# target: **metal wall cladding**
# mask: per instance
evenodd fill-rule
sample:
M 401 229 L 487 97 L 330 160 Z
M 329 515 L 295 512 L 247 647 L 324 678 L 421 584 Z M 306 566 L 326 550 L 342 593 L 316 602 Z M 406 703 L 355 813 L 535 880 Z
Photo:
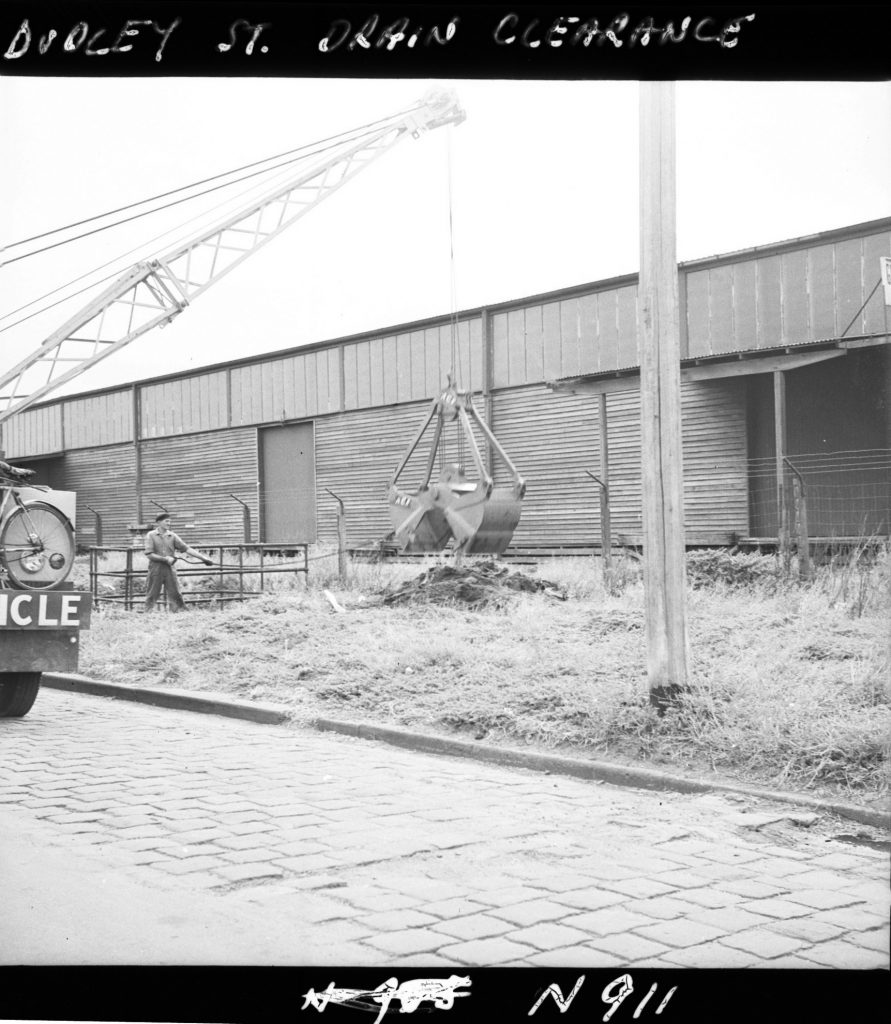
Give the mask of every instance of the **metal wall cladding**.
M 685 343 L 682 355 L 690 358 L 775 347 L 887 331 L 885 308 L 881 289 L 870 295 L 879 279 L 879 257 L 891 254 L 891 232 L 883 232 L 745 258 L 701 269 L 687 268 L 682 272 L 681 284 L 685 294 Z
M 84 448 L 66 453 L 64 457 L 64 488 L 77 493 L 77 539 L 79 544 L 91 545 L 96 543 L 94 511 L 101 516 L 103 546 L 127 546 L 133 538 L 127 527 L 137 521 L 136 469 L 134 447 L 126 444 L 106 447 Z
M 685 383 L 681 385 L 684 494 L 684 524 L 688 543 L 723 541 L 733 534 L 746 535 L 748 531 L 748 501 L 746 411 L 746 394 L 744 382 L 734 379 Z M 607 401 L 609 439 L 611 514 L 614 531 L 636 537 L 643 533 L 642 507 L 639 391 L 610 394 Z
M 595 398 L 555 393 L 540 385 L 498 392 L 493 397 L 494 432 L 528 484 L 522 516 L 513 540 L 514 546 L 555 546 L 599 543 L 599 488 L 584 471 L 600 474 L 598 407 Z M 162 506 L 175 514 L 175 529 L 192 545 L 241 543 L 244 539 L 241 499 L 251 510 L 252 540 L 258 537 L 257 430 L 245 428 L 145 441 L 141 446 L 143 517 L 150 521 Z M 356 547 L 375 543 L 391 531 L 386 492 L 390 478 L 432 409 L 426 401 L 338 414 L 315 420 L 316 495 L 319 542 L 336 544 L 336 502 L 330 490 L 345 502 L 347 542 Z M 747 533 L 745 390 L 740 380 L 683 384 L 685 506 L 687 534 Z M 66 455 L 65 485 L 78 492 L 80 524 L 93 525 L 86 504 L 101 512 L 105 545 L 130 543 L 127 526 L 136 520 L 134 448 L 130 445 L 80 450 Z M 639 400 L 637 392 L 620 392 L 608 396 L 611 507 L 614 535 L 641 533 L 640 492 Z M 474 477 L 469 442 L 450 424 L 433 467 L 433 479 L 450 462 L 462 461 Z M 403 487 L 414 490 L 423 480 L 434 429 L 431 423 L 399 480 Z M 496 483 L 508 482 L 510 474 L 497 456 L 494 461 Z M 478 428 L 473 432 L 484 461 L 488 448 Z M 474 402 L 481 412 L 484 403 L 478 394 Z
M 599 541 L 599 491 L 596 483 L 586 475 L 585 469 L 599 475 L 598 403 L 589 397 L 555 393 L 540 385 L 498 393 L 493 397 L 493 431 L 527 483 L 520 520 L 513 538 L 514 546 L 592 544 Z M 501 465 L 496 465 L 496 483 L 508 482 L 509 476 Z
M 637 284 L 632 284 L 548 302 L 532 304 L 510 310 L 493 313 L 491 325 L 493 345 L 493 386 L 497 388 L 510 387 L 636 365 L 638 342 Z
M 746 401 L 745 380 L 731 379 L 686 383 L 682 385 L 682 422 L 685 511 L 685 526 L 689 535 L 730 532 L 742 536 L 748 535 L 748 499 Z
M 349 410 L 435 398 L 446 384 L 449 373 L 453 373 L 459 385 L 469 391 L 483 387 L 483 355 L 481 318 L 460 320 L 455 326 L 450 322 L 409 332 L 367 339 L 343 345 L 344 409 Z
M 66 448 L 70 450 L 89 447 L 104 446 L 133 441 L 134 432 L 133 415 L 133 390 L 128 388 L 79 399 L 73 398 L 62 403 Z
M 610 473 L 609 477 L 611 522 L 614 540 L 622 533 L 632 538 L 642 534 L 641 452 L 640 443 L 640 409 L 639 392 L 634 390 L 609 395 L 607 399 L 607 411 Z
M 256 429 L 246 428 L 147 441 L 141 445 L 141 463 L 143 515 L 150 522 L 162 506 L 174 516 L 174 530 L 190 545 L 244 543 L 242 506 L 230 494 L 247 503 L 251 513 L 252 539 L 256 543 L 258 524 L 258 455 Z
M 340 346 L 327 348 L 231 368 L 229 388 L 232 426 L 277 422 L 312 417 L 341 410 L 341 395 Z
M 140 418 L 140 434 L 142 438 L 172 436 L 226 427 L 228 418 L 227 375 L 225 371 L 178 378 L 139 386 Z
M 600 543 L 599 487 L 585 472 L 601 475 L 598 400 L 588 396 L 553 393 L 540 385 L 498 393 L 494 399 L 494 431 L 528 482 L 521 519 L 513 540 L 515 546 L 550 546 Z M 746 534 L 748 526 L 745 401 L 745 387 L 738 381 L 687 382 L 682 386 L 685 495 L 685 526 L 690 543 L 709 535 Z M 641 535 L 640 403 L 637 390 L 610 394 L 607 399 L 610 480 L 610 505 L 613 534 Z
M 344 502 L 347 541 L 350 546 L 363 546 L 376 543 L 392 530 L 387 501 L 389 480 L 430 410 L 432 402 L 419 402 L 400 406 L 366 410 L 319 419 L 315 426 L 317 517 L 319 543 L 337 543 L 336 521 L 337 503 L 330 491 Z M 427 449 L 426 443 L 433 425 L 398 482 L 409 490 L 416 486 L 423 472 L 420 460 Z
M 8 459 L 23 458 L 55 452 L 63 452 L 65 444 L 62 426 L 61 405 L 57 403 L 49 406 L 36 406 L 10 418 L 2 424 L 2 446 Z

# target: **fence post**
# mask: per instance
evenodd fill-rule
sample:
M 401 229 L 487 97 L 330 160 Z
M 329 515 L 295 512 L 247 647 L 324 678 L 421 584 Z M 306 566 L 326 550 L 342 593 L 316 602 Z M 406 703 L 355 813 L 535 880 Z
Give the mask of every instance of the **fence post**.
M 133 607 L 133 603 L 132 599 L 133 595 L 132 581 L 133 565 L 133 549 L 128 547 L 126 551 L 125 566 L 125 610 L 130 611 Z
M 804 579 L 810 579 L 812 575 L 812 569 L 810 557 L 810 546 L 807 513 L 806 489 L 803 477 L 787 458 L 783 460 L 793 474 L 793 491 L 796 531 L 796 537 L 799 561 L 799 576 Z
M 799 524 L 799 548 L 800 570 L 806 579 L 812 578 L 812 568 L 810 556 L 810 545 L 807 510 L 807 496 L 804 481 L 800 481 Z
M 610 502 L 608 484 L 602 479 L 585 469 L 586 474 L 598 484 L 599 488 L 600 512 L 601 542 L 602 573 L 605 586 L 609 589 L 611 580 L 612 563 L 611 552 Z
M 100 513 L 88 505 L 84 506 L 93 513 L 95 522 L 94 533 L 94 538 L 95 546 L 101 547 L 103 543 L 102 532 L 102 519 Z
M 338 546 L 338 574 L 341 580 L 345 583 L 347 579 L 348 568 L 347 563 L 346 538 L 345 527 L 345 509 L 343 501 L 332 491 L 328 488 L 324 488 L 336 501 L 338 506 L 336 515 Z
M 243 542 L 248 546 L 251 542 L 251 518 L 250 509 L 246 502 L 234 495 L 230 493 L 229 497 L 239 503 L 242 507 L 243 533 Z

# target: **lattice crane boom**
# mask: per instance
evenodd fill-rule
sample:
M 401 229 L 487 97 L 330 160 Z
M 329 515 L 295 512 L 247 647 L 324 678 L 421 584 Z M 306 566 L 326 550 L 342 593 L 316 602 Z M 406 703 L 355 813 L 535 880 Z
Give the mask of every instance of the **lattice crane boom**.
M 165 325 L 184 310 L 193 299 L 407 137 L 417 137 L 424 131 L 465 119 L 456 95 L 448 90 L 428 93 L 417 107 L 358 140 L 352 139 L 331 156 L 295 177 L 206 232 L 161 257 L 138 262 L 52 334 L 34 352 L 0 378 L 0 424 L 155 327 Z M 36 376 L 38 385 L 23 394 L 26 373 L 30 383 Z

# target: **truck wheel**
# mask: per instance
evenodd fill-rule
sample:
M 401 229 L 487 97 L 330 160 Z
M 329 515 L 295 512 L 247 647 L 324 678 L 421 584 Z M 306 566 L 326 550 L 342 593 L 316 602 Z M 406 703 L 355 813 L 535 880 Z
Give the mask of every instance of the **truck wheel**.
M 41 673 L 26 672 L 0 674 L 0 718 L 7 717 L 22 717 L 27 714 L 33 705 L 37 696 L 41 680 Z

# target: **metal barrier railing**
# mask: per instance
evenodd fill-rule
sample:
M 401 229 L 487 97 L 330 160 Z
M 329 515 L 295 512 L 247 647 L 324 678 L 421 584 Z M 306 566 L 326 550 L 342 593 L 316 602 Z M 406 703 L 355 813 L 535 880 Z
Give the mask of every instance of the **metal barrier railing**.
M 214 558 L 214 565 L 207 565 L 185 561 L 176 566 L 177 576 L 183 583 L 180 588 L 185 604 L 208 605 L 231 601 L 242 601 L 262 595 L 267 577 L 285 573 L 303 575 L 305 583 L 308 579 L 308 544 L 268 544 L 221 545 L 201 545 L 199 550 Z M 147 565 L 142 550 L 130 547 L 108 547 L 90 546 L 89 551 L 89 572 L 90 588 L 95 604 L 123 605 L 125 610 L 132 610 L 144 601 L 144 586 L 140 588 L 147 575 Z M 101 568 L 101 558 L 123 554 L 123 567 L 119 569 Z M 116 586 L 113 592 L 99 591 L 102 578 L 122 581 L 121 590 Z M 290 561 L 269 560 L 272 555 L 288 557 L 297 556 Z M 257 589 L 246 583 L 246 579 L 258 581 Z M 166 606 L 166 595 L 162 595 L 157 604 Z M 193 579 L 204 587 L 194 587 L 188 582 Z M 226 556 L 235 560 L 226 562 Z

